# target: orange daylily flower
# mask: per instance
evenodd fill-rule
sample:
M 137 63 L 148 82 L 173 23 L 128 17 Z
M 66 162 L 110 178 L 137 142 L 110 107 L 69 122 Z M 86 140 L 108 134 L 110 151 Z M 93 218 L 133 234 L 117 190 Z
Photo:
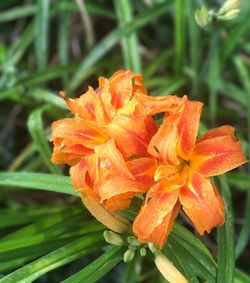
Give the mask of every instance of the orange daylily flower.
M 87 154 L 93 153 L 96 146 L 106 143 L 110 139 L 114 138 L 117 147 L 126 159 L 134 155 L 148 156 L 147 150 L 147 146 L 150 139 L 157 131 L 157 127 L 155 121 L 149 116 L 142 113 L 137 106 L 136 95 L 146 96 L 147 92 L 143 85 L 143 80 L 141 76 L 128 71 L 119 70 L 109 79 L 103 78 L 99 78 L 99 87 L 95 90 L 90 87 L 86 93 L 75 99 L 65 98 L 64 93 L 61 93 L 70 110 L 76 116 L 73 118 L 68 118 L 57 121 L 52 124 L 52 135 L 51 139 L 54 143 L 54 148 L 52 158 L 52 162 L 57 163 L 66 163 L 70 165 L 74 165 L 78 162 Z
M 200 102 L 191 102 L 185 96 L 182 103 L 180 103 L 175 112 L 165 116 L 163 123 L 151 141 L 147 150 L 160 161 L 154 175 L 155 183 L 149 190 L 144 203 L 139 214 L 136 218 L 133 225 L 133 230 L 135 234 L 141 242 L 152 242 L 160 247 L 164 244 L 173 226 L 174 220 L 178 213 L 181 207 L 193 223 L 200 234 L 203 235 L 205 231 L 210 232 L 213 227 L 222 225 L 224 222 L 224 206 L 223 201 L 219 193 L 208 177 L 219 175 L 235 168 L 246 162 L 246 158 L 243 153 L 240 142 L 235 140 L 233 127 L 227 126 L 223 126 L 209 131 L 204 135 L 197 139 L 197 134 L 202 105 Z

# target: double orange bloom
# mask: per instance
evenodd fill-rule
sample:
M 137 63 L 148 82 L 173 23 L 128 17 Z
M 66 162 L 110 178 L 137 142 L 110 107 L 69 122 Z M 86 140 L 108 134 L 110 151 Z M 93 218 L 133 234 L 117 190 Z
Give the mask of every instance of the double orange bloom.
M 246 162 L 240 142 L 235 140 L 233 127 L 223 126 L 209 131 L 204 135 L 197 138 L 202 103 L 189 101 L 186 96 L 179 98 L 175 96 L 157 97 L 148 96 L 141 76 L 128 71 L 118 71 L 109 79 L 99 78 L 99 87 L 95 90 L 90 87 L 86 93 L 76 99 L 68 99 L 63 96 L 74 117 L 60 120 L 53 123 L 52 128 L 52 140 L 55 144 L 51 162 L 58 163 L 66 163 L 71 166 L 70 173 L 74 186 L 80 193 L 84 204 L 97 219 L 112 230 L 121 233 L 127 232 L 128 220 L 116 211 L 130 207 L 132 197 L 145 196 L 140 212 L 136 217 L 133 224 L 133 232 L 141 242 L 152 242 L 160 247 L 164 244 L 173 226 L 175 218 L 181 207 L 202 236 L 205 231 L 210 232 L 213 227 L 224 224 L 224 204 L 217 190 L 208 177 L 218 175 L 235 168 Z M 164 113 L 163 123 L 159 127 L 151 116 L 158 113 Z

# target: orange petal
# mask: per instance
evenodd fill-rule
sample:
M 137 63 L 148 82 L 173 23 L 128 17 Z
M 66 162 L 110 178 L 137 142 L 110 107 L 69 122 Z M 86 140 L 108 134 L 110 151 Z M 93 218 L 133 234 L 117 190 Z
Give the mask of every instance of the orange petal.
M 154 97 L 145 95 L 142 93 L 138 92 L 135 97 L 138 103 L 138 107 L 140 110 L 145 116 L 152 115 L 163 112 L 167 112 L 168 114 L 176 112 L 176 111 L 181 105 L 184 102 L 185 98 L 180 98 L 176 96 L 171 95 L 173 96 Z
M 139 158 L 126 162 L 127 167 L 133 176 L 133 179 L 120 173 L 117 169 L 112 170 L 109 175 L 102 180 L 96 184 L 95 189 L 100 196 L 102 200 L 109 200 L 111 201 L 106 202 L 106 208 L 111 205 L 117 209 L 121 209 L 125 208 L 124 203 L 129 206 L 129 202 L 125 201 L 135 196 L 143 193 L 147 192 L 149 188 L 153 185 L 154 181 L 153 177 L 156 167 L 156 160 L 149 158 Z M 111 202 L 112 199 L 116 201 L 115 207 Z M 120 199 L 122 207 L 117 204 Z
M 167 192 L 165 190 L 165 186 L 164 182 L 159 182 L 152 188 L 153 194 L 148 193 L 147 198 L 140 212 L 136 218 L 133 225 L 133 230 L 134 234 L 138 237 L 139 241 L 146 242 L 150 241 L 157 244 L 157 245 L 161 246 L 163 241 L 169 232 L 168 233 L 169 229 L 164 226 L 160 226 L 165 220 L 166 224 L 170 224 L 172 217 L 168 215 L 174 215 L 173 210 L 178 199 L 179 190 L 174 190 Z M 158 228 L 157 232 L 162 232 L 164 235 L 159 235 L 153 232 Z M 169 216 L 169 218 L 166 217 Z M 171 224 L 170 227 L 171 230 Z
M 83 118 L 85 119 L 94 121 L 95 119 L 95 114 L 94 105 L 96 98 L 97 95 L 93 88 L 89 87 L 88 91 L 82 95 L 78 98 L 73 99 L 69 98 L 66 98 L 64 92 L 59 93 L 64 99 L 69 108 L 73 114 L 78 115 Z
M 70 141 L 66 140 L 59 139 L 55 139 L 54 142 L 54 146 L 51 161 L 56 164 L 62 164 L 67 163 L 65 164 L 73 165 L 77 163 L 84 156 L 94 151 L 92 150 L 87 148 L 80 144 L 72 144 Z
M 165 120 L 161 126 L 160 127 L 158 131 L 152 138 L 149 144 L 148 148 L 148 152 L 153 156 L 161 158 L 161 160 L 165 162 L 173 165 L 177 165 L 179 164 L 179 160 L 177 156 L 176 148 L 178 140 L 178 133 L 176 125 Z
M 179 202 L 177 202 L 171 212 L 167 214 L 160 225 L 157 227 L 155 229 L 152 233 L 147 239 L 146 242 L 151 242 L 158 246 L 158 247 L 162 249 L 163 245 L 165 244 L 169 235 L 173 228 L 175 219 L 178 215 L 181 207 Z
M 205 134 L 196 140 L 196 144 L 204 140 L 216 137 L 225 136 L 231 136 L 234 140 L 234 133 L 235 131 L 233 127 L 229 125 L 223 125 L 225 126 L 218 127 L 210 130 Z
M 200 117 L 202 109 L 202 103 L 199 102 L 186 100 L 184 108 L 179 121 L 178 122 L 178 126 L 179 140 L 177 148 L 178 157 L 179 156 L 185 160 L 188 160 L 189 157 L 192 152 L 197 136 L 199 124 Z
M 104 143 L 106 141 L 107 137 L 106 133 L 103 130 L 99 129 L 93 124 L 82 119 L 74 118 L 66 118 L 53 122 L 52 127 L 52 131 L 51 140 L 60 139 L 63 141 L 70 141 L 71 144 L 75 143 L 76 144 L 81 144 L 88 148 L 94 148 L 96 145 Z
M 212 228 L 223 225 L 224 221 L 224 207 L 223 202 L 216 188 L 212 184 L 209 179 L 204 177 L 198 173 L 193 173 L 190 178 L 187 184 L 180 191 L 180 201 L 182 205 L 183 209 L 187 215 L 191 220 L 201 236 L 205 231 L 210 232 Z
M 108 80 L 110 89 L 110 91 L 112 98 L 112 105 L 113 105 L 115 109 L 120 109 L 127 105 L 128 103 L 132 98 L 134 94 L 134 92 L 138 91 L 138 90 L 146 92 L 145 88 L 143 86 L 143 80 L 141 75 L 135 74 L 128 70 L 119 70 Z M 103 77 L 99 79 L 100 86 L 103 86 L 103 81 L 104 83 Z
M 133 176 L 126 165 L 123 157 L 119 150 L 117 148 L 114 139 L 107 141 L 106 143 L 95 147 L 94 151 L 95 151 L 97 155 L 100 159 L 102 162 L 102 160 L 107 163 L 110 163 L 111 166 L 117 169 L 123 174 L 128 177 L 133 179 Z
M 241 143 L 234 140 L 230 134 L 226 136 L 221 136 L 204 139 L 202 139 L 199 143 L 195 145 L 194 150 L 190 159 L 190 165 L 192 169 L 197 171 L 201 174 L 205 176 L 213 176 L 217 175 L 222 174 L 237 167 L 241 165 L 247 161 L 242 149 Z
M 147 146 L 152 136 L 151 135 L 152 132 L 149 132 L 146 124 L 143 120 L 139 118 L 134 115 L 128 115 L 120 114 L 115 116 L 111 123 L 106 127 L 106 129 L 110 136 L 115 139 L 118 148 L 122 153 L 126 160 L 127 159 L 134 155 L 147 156 L 149 155 L 147 151 Z
M 107 211 L 104 207 L 100 202 L 99 196 L 95 193 L 89 185 L 87 172 L 88 170 L 87 164 L 85 160 L 81 160 L 81 161 L 70 169 L 70 174 L 73 184 L 77 189 L 80 192 L 82 200 L 85 206 L 96 219 L 103 224 L 112 230 L 119 233 L 123 233 L 127 232 L 129 223 L 127 219 L 120 214 Z

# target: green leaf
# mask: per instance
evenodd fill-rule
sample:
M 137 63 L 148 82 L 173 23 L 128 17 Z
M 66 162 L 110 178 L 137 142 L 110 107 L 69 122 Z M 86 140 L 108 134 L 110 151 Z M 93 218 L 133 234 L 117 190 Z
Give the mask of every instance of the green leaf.
M 112 269 L 122 260 L 124 252 L 124 249 L 120 247 L 112 247 L 107 250 L 104 254 L 80 271 L 76 273 L 72 276 L 62 282 L 63 283 L 82 283 L 80 282 L 88 283 L 92 283 L 96 282 Z
M 69 90 L 71 91 L 75 90 L 77 86 L 81 83 L 86 72 L 116 44 L 123 37 L 129 34 L 142 27 L 153 20 L 162 15 L 166 12 L 169 6 L 170 1 L 166 1 L 162 4 L 156 5 L 153 8 L 149 9 L 145 12 L 137 17 L 134 21 L 125 25 L 121 28 L 116 29 L 103 38 L 89 53 L 83 60 L 80 64 L 78 69 L 74 75 L 71 82 L 69 86 Z
M 227 182 L 226 175 L 219 177 L 220 182 L 221 186 L 221 194 L 224 200 L 225 206 L 225 224 L 221 227 L 217 229 L 218 233 L 218 271 L 217 282 L 220 283 L 226 283 L 224 282 L 233 283 L 233 277 L 235 262 L 235 253 L 234 230 L 234 226 L 233 211 L 231 194 L 230 189 Z
M 15 7 L 9 10 L 0 12 L 0 23 L 6 22 L 19 19 L 25 17 L 32 15 L 37 11 L 37 9 L 36 5 L 22 5 L 24 6 Z
M 36 24 L 36 41 L 35 41 L 37 65 L 40 70 L 45 68 L 47 66 L 48 56 L 48 42 L 49 20 L 49 16 L 50 0 L 38 0 L 37 3 Z
M 185 44 L 185 1 L 183 0 L 176 0 L 175 3 L 175 59 L 174 61 L 175 73 L 177 76 L 180 75 L 182 69 L 184 65 Z
M 0 186 L 8 186 L 15 187 L 19 188 L 19 187 L 27 189 L 33 189 L 44 190 L 62 193 L 80 197 L 79 195 L 72 185 L 70 178 L 68 177 L 57 175 L 39 173 L 21 172 L 7 172 L 5 173 L 0 173 Z
M 40 277 L 44 274 L 52 270 L 64 265 L 88 254 L 98 249 L 103 241 L 103 237 L 101 234 L 97 234 L 90 237 L 86 236 L 79 239 L 75 240 L 68 244 L 38 259 L 11 273 L 0 280 L 1 283 L 14 282 L 31 282 Z
M 45 110 L 52 109 L 47 106 L 45 106 L 33 111 L 29 116 L 28 121 L 27 123 L 30 134 L 44 162 L 51 172 L 55 174 L 61 174 L 61 171 L 59 167 L 55 165 L 50 161 L 52 153 L 47 140 L 43 127 L 42 116 L 42 114 Z
M 121 40 L 123 55 L 126 68 L 132 70 L 132 71 L 137 73 L 141 73 L 141 62 L 140 58 L 139 47 L 138 38 L 136 33 L 131 33 L 130 35 L 124 36 Z M 119 27 L 122 27 L 121 28 L 125 25 L 134 21 L 133 16 L 133 8 L 132 4 L 130 0 L 115 0 L 114 5 L 116 9 L 116 13 L 119 23 Z

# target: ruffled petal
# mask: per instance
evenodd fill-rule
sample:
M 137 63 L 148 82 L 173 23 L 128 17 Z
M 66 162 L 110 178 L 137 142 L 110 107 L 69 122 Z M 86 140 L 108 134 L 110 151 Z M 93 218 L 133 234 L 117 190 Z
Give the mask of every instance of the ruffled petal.
M 166 120 L 165 120 L 157 132 L 152 138 L 149 144 L 148 148 L 148 152 L 152 155 L 159 158 L 163 161 L 169 164 L 175 165 L 179 165 L 179 160 L 177 156 L 176 148 L 178 141 L 178 131 L 176 126 L 175 123 L 170 123 Z
M 123 175 L 119 170 L 115 169 L 110 172 L 110 174 L 98 183 L 96 184 L 95 189 L 98 193 L 102 201 L 106 201 L 106 208 L 113 210 L 122 209 L 128 207 L 130 203 L 130 199 L 137 195 L 147 192 L 149 188 L 153 185 L 154 181 L 154 174 L 156 167 L 156 160 L 151 158 L 139 158 L 126 162 L 127 167 L 133 176 L 133 179 L 128 176 Z M 115 203 L 112 202 L 115 201 Z
M 181 98 L 180 98 L 176 96 L 172 96 L 154 97 L 145 95 L 139 92 L 135 95 L 138 104 L 138 108 L 140 112 L 144 114 L 144 116 L 153 115 L 158 114 L 156 113 L 166 112 L 169 114 L 176 112 L 179 108 L 184 102 L 186 98 L 187 97 Z
M 180 190 L 180 194 L 179 198 L 183 209 L 189 218 L 190 218 L 200 235 L 203 235 L 205 231 L 210 232 L 212 228 L 223 225 L 224 221 L 224 207 L 223 202 L 217 190 L 209 180 L 198 173 L 193 173 L 190 178 L 187 184 Z
M 179 202 L 177 202 L 171 212 L 167 214 L 160 225 L 157 227 L 155 229 L 152 233 L 147 239 L 146 242 L 151 242 L 158 246 L 158 247 L 162 249 L 163 246 L 166 242 L 169 235 L 172 230 L 174 225 L 174 221 L 177 216 L 178 216 L 180 209 L 181 206 Z
M 96 219 L 110 229 L 116 232 L 121 233 L 126 233 L 129 227 L 129 223 L 127 219 L 120 214 L 108 211 L 105 208 L 100 202 L 100 198 L 92 189 L 89 185 L 88 178 L 89 177 L 87 173 L 88 169 L 87 164 L 85 160 L 81 160 L 81 161 L 70 169 L 70 174 L 74 187 L 80 192 L 82 201 L 85 206 Z
M 235 140 L 230 134 L 226 136 L 222 136 L 207 138 L 203 138 L 195 145 L 194 150 L 190 159 L 190 165 L 192 169 L 196 171 L 205 176 L 214 176 L 222 174 L 239 166 L 246 162 L 247 160 L 243 152 L 242 147 L 240 142 Z
M 180 119 L 178 122 L 178 128 L 179 140 L 177 148 L 177 152 L 178 156 L 179 156 L 185 160 L 188 160 L 192 152 L 197 136 L 200 118 L 201 113 L 202 109 L 202 103 L 199 102 L 186 100 L 185 105 L 183 109 L 181 114 Z
M 88 148 L 93 148 L 97 145 L 102 144 L 107 140 L 107 135 L 104 130 L 99 129 L 93 124 L 82 119 L 74 118 L 65 118 L 52 123 L 52 128 L 51 141 L 58 139 L 62 141 L 70 141 L 71 144 L 75 143 L 76 144 L 81 144 Z
M 224 125 L 224 126 L 217 127 L 207 131 L 207 132 L 196 140 L 196 144 L 204 140 L 217 137 L 226 136 L 230 136 L 234 139 L 235 138 L 234 135 L 235 130 L 232 126 L 228 125 Z
M 148 192 L 146 202 L 142 207 L 140 212 L 136 218 L 133 225 L 133 230 L 134 234 L 138 237 L 139 241 L 146 242 L 150 239 L 151 242 L 155 243 L 160 246 L 162 246 L 162 242 L 165 238 L 169 232 L 171 228 L 171 219 L 175 214 L 173 210 L 178 200 L 179 190 L 166 190 L 164 182 L 158 182 L 152 189 L 153 193 Z M 163 223 L 163 221 L 170 225 L 169 229 L 163 226 L 159 226 Z M 164 233 L 161 236 L 153 232 L 157 229 L 159 229 L 156 231 Z
M 82 118 L 89 120 L 95 121 L 95 107 L 94 107 L 97 96 L 97 94 L 93 89 L 92 87 L 89 87 L 87 92 L 82 95 L 78 98 L 73 99 L 71 98 L 66 98 L 64 92 L 60 92 L 60 94 L 64 99 L 69 108 L 72 113 L 81 117 Z
M 135 155 L 144 156 L 149 156 L 147 150 L 147 146 L 152 136 L 151 135 L 152 132 L 149 132 L 147 126 L 143 120 L 138 118 L 134 115 L 126 115 L 120 114 L 115 117 L 109 125 L 105 128 L 111 137 L 115 139 L 118 148 L 126 159 L 130 158 L 130 157 Z
M 133 179 L 133 176 L 129 170 L 126 164 L 122 155 L 117 148 L 114 139 L 107 141 L 106 143 L 95 147 L 94 150 L 97 155 L 100 159 L 102 161 L 106 163 L 110 163 L 110 167 L 114 167 L 118 170 L 120 174 L 123 174 L 128 177 Z

